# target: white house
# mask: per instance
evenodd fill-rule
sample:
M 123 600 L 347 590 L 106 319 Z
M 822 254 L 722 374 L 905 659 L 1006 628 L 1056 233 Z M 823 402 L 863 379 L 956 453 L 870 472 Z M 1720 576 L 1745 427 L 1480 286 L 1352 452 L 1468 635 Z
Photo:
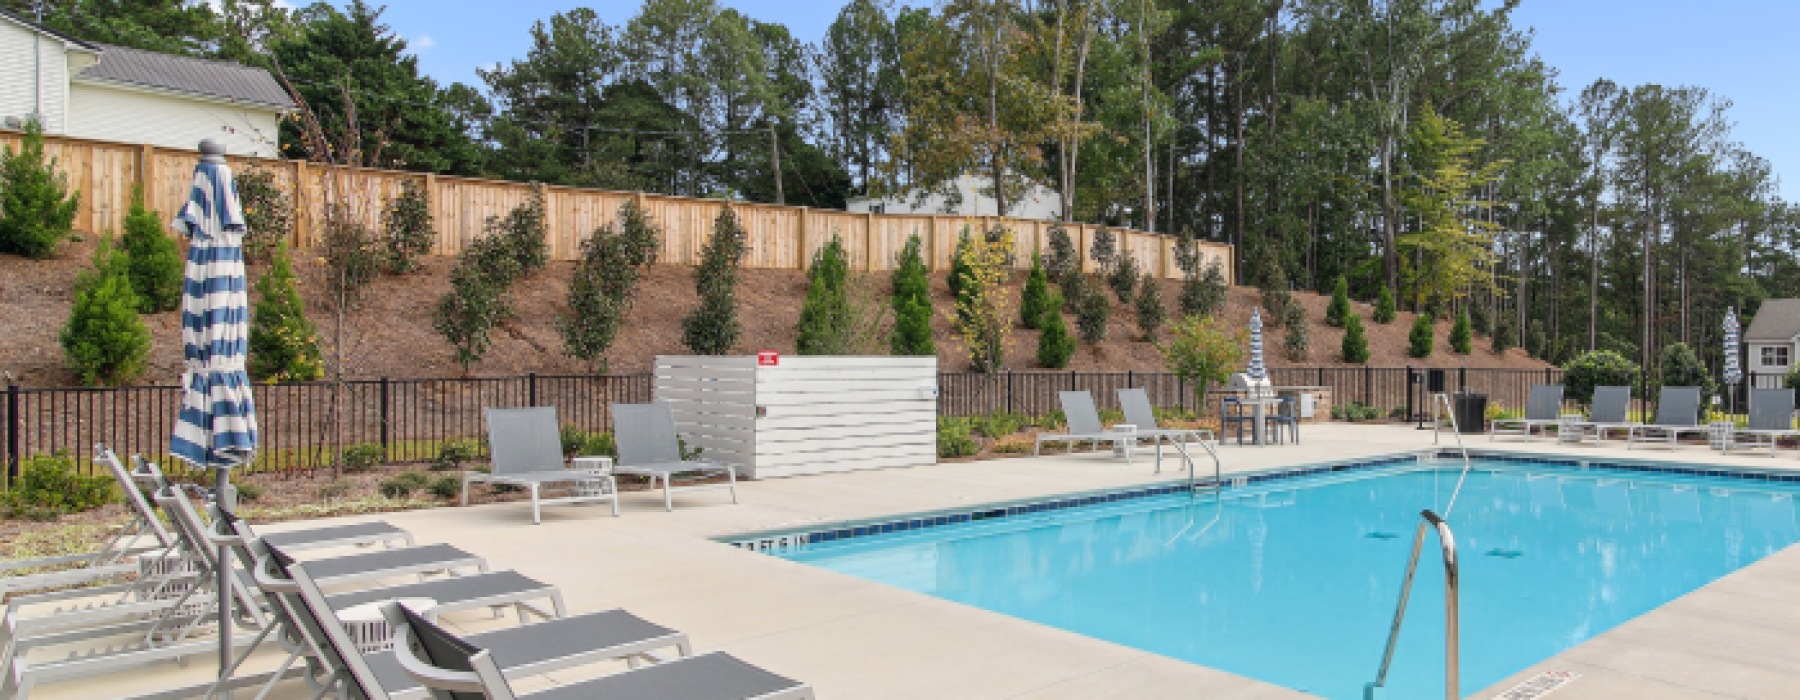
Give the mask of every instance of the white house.
M 277 156 L 280 115 L 296 107 L 289 96 L 267 71 L 230 62 L 191 58 L 84 41 L 44 28 L 15 13 L 0 9 L 0 127 L 18 128 L 35 115 L 47 134 L 190 149 L 207 137 L 216 140 L 233 155 Z
M 986 175 L 971 173 L 960 176 L 949 184 L 951 190 L 961 195 L 954 199 L 941 191 L 915 192 L 882 198 L 862 198 L 847 200 L 846 211 L 857 213 L 918 214 L 943 214 L 973 216 L 991 216 L 1000 215 L 1025 219 L 1056 220 L 1061 218 L 1061 204 L 1059 195 L 1055 190 L 1036 184 L 1030 186 L 1023 196 L 1012 202 L 1008 212 L 997 213 L 997 200 L 984 191 L 992 189 L 993 179 Z
M 1800 355 L 1800 299 L 1768 299 L 1761 304 L 1744 335 L 1743 341 L 1747 352 L 1746 372 L 1756 374 L 1784 374 L 1790 371 L 1796 357 Z

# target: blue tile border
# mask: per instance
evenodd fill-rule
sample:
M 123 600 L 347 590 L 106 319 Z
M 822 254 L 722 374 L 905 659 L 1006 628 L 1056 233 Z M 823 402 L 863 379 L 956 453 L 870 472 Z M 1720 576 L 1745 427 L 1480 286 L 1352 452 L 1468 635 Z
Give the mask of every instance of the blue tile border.
M 1751 467 L 1701 467 L 1661 461 L 1643 460 L 1617 460 L 1529 456 L 1503 451 L 1470 450 L 1470 457 L 1519 464 L 1554 466 L 1577 469 L 1614 471 L 1634 473 L 1716 478 L 1772 483 L 1800 483 L 1800 470 L 1762 469 Z M 1439 449 L 1434 455 L 1439 459 L 1460 459 L 1461 455 L 1455 451 Z

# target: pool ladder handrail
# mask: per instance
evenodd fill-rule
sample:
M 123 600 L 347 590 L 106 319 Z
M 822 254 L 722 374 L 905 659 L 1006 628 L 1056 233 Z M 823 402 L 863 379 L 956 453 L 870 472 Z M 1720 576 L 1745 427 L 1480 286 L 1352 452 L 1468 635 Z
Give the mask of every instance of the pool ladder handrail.
M 1187 450 L 1187 440 L 1170 440 L 1188 466 L 1188 489 L 1190 493 L 1197 487 L 1195 461 Z M 1215 465 L 1214 491 L 1222 490 L 1222 465 L 1215 448 L 1203 437 L 1196 442 L 1210 455 Z
M 1445 644 L 1446 670 L 1446 686 L 1445 697 L 1449 700 L 1459 700 L 1459 668 L 1459 593 L 1460 583 L 1459 568 L 1453 532 L 1446 521 L 1428 508 L 1420 512 L 1423 521 L 1417 530 L 1395 614 L 1390 629 L 1381 664 L 1375 680 L 1365 686 L 1364 700 L 1377 700 L 1385 683 L 1394 656 L 1422 549 L 1428 530 L 1437 531 L 1445 570 L 1446 635 Z
M 1464 465 L 1450 498 L 1444 510 L 1443 517 L 1448 518 L 1453 511 L 1465 479 L 1472 466 L 1471 458 L 1461 437 L 1460 426 L 1453 406 L 1447 394 L 1440 392 L 1433 394 L 1432 407 L 1433 445 L 1439 444 L 1440 424 L 1440 416 L 1438 412 L 1441 407 L 1450 420 L 1453 435 L 1458 450 L 1461 455 Z

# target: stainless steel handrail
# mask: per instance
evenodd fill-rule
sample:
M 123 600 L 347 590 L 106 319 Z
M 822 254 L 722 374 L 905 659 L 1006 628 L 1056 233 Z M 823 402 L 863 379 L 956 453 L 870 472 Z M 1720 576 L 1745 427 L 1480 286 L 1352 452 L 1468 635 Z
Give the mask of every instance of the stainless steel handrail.
M 1446 577 L 1445 601 L 1446 605 L 1446 686 L 1445 697 L 1449 700 L 1458 700 L 1460 696 L 1459 687 L 1459 570 L 1453 532 L 1446 521 L 1430 510 L 1422 510 L 1423 521 L 1417 530 L 1398 603 L 1376 679 L 1365 687 L 1364 700 L 1376 700 L 1385 682 L 1392 663 L 1424 541 L 1429 529 L 1435 529 L 1439 537 Z
M 1186 446 L 1186 440 L 1172 440 L 1172 442 L 1188 466 L 1188 489 L 1191 493 L 1196 486 L 1195 463 Z M 1216 450 L 1203 438 L 1197 441 L 1205 451 L 1211 456 L 1215 466 L 1215 472 L 1214 487 L 1215 491 L 1222 490 L 1222 466 Z
M 1433 444 L 1439 444 L 1439 419 L 1438 412 L 1440 405 L 1450 418 L 1452 433 L 1464 464 L 1450 498 L 1444 510 L 1444 517 L 1449 517 L 1454 508 L 1472 464 L 1469 454 L 1461 438 L 1461 432 L 1454 408 L 1446 393 L 1435 393 L 1433 404 Z

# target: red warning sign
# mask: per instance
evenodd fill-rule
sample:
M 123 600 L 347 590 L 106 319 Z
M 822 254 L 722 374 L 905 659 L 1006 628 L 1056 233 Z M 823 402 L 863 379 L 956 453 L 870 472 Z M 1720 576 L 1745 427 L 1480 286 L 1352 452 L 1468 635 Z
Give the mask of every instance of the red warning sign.
M 779 354 L 775 351 L 762 351 L 757 354 L 757 361 L 759 366 L 778 366 L 779 362 Z

